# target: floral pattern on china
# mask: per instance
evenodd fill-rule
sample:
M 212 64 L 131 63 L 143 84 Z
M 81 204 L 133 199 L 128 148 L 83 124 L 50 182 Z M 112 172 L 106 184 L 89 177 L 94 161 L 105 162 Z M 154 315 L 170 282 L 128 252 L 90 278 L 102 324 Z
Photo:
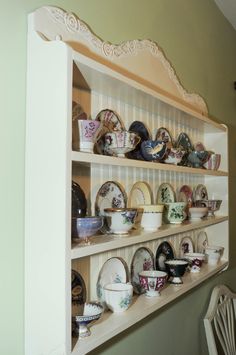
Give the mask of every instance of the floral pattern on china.
M 131 264 L 131 282 L 133 286 L 135 294 L 140 294 L 145 292 L 145 290 L 141 287 L 139 277 L 139 272 L 144 271 L 153 270 L 154 268 L 154 257 L 152 251 L 145 247 L 139 247 L 141 248 L 137 249 L 133 257 Z
M 162 183 L 159 188 L 157 194 L 157 203 L 170 203 L 175 202 L 175 194 L 174 190 L 170 184 L 166 183 Z

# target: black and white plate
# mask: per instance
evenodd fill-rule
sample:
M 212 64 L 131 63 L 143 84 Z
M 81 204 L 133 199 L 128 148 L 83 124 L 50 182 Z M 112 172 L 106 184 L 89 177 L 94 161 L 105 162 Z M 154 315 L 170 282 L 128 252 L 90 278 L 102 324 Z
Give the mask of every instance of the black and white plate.
M 163 241 L 159 246 L 156 252 L 156 258 L 155 256 L 156 264 L 156 270 L 166 271 L 166 267 L 165 262 L 167 260 L 172 259 L 176 256 L 174 256 L 174 251 L 171 245 L 167 241 Z

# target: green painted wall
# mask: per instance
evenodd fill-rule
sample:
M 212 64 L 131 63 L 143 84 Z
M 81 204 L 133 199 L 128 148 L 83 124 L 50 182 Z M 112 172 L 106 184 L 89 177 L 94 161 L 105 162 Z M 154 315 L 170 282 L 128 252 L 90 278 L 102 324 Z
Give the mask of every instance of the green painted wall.
M 0 103 L 1 161 L 0 208 L 1 224 L 0 273 L 1 277 L 0 310 L 0 355 L 23 355 L 23 287 L 24 275 L 23 271 L 24 259 L 24 163 L 26 60 L 26 46 L 27 14 L 40 6 L 48 4 L 58 6 L 78 14 L 81 19 L 88 23 L 95 33 L 103 39 L 116 43 L 130 39 L 149 38 L 157 42 L 175 68 L 182 83 L 188 90 L 197 92 L 203 96 L 207 102 L 211 116 L 215 117 L 230 125 L 230 203 L 231 211 L 236 211 L 235 167 L 236 153 L 235 147 L 236 139 L 236 92 L 233 88 L 233 83 L 236 79 L 236 33 L 217 8 L 213 0 L 96 0 L 60 0 L 48 2 L 40 0 L 15 0 L 9 1 L 1 0 L 0 31 L 1 44 L 0 69 Z M 230 236 L 231 242 L 231 265 L 228 271 L 210 280 L 176 302 L 150 317 L 99 349 L 94 354 L 131 354 L 190 355 L 206 355 L 207 351 L 202 319 L 205 313 L 211 289 L 216 283 L 223 282 L 229 285 L 236 291 L 236 223 L 231 212 Z

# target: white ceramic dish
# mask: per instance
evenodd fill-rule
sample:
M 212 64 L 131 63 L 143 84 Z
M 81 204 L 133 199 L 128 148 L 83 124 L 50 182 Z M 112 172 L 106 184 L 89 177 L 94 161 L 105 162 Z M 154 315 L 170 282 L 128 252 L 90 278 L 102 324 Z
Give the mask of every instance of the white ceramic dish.
M 128 197 L 128 201 L 127 203 L 128 207 L 138 207 L 141 205 L 151 204 L 152 202 L 151 188 L 150 188 L 149 184 L 143 181 L 137 181 L 132 187 Z
M 197 249 L 196 251 L 200 253 L 205 253 L 205 249 L 208 244 L 208 237 L 206 232 L 205 231 L 201 231 L 197 236 Z
M 128 233 L 134 225 L 135 223 L 135 219 L 137 215 L 137 208 L 105 208 L 104 211 L 105 216 L 106 224 L 109 229 L 108 228 L 108 233 L 123 235 L 128 234 Z
M 190 207 L 188 210 L 188 214 L 190 219 L 193 220 L 198 220 L 206 216 L 208 212 L 208 208 L 206 207 Z
M 139 207 L 143 210 L 141 220 L 141 225 L 145 231 L 155 231 L 162 226 L 162 217 L 163 213 L 164 205 L 142 205 Z
M 107 306 L 112 312 L 117 313 L 123 312 L 127 310 L 130 306 L 132 302 L 133 291 L 133 287 L 131 284 L 125 283 L 109 283 L 111 284 L 106 284 L 103 289 L 104 291 L 105 301 Z
M 126 262 L 121 258 L 116 257 L 112 257 L 105 262 L 102 267 L 99 274 L 96 286 L 97 292 L 97 296 L 100 302 L 105 306 L 105 300 L 104 291 L 103 289 L 106 284 L 113 283 L 127 283 L 128 281 L 128 268 Z

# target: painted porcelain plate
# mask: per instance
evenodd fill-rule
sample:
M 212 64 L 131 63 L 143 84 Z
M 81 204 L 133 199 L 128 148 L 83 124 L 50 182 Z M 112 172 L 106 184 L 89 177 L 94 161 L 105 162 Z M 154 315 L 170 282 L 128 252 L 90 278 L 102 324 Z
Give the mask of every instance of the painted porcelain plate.
M 135 294 L 140 294 L 145 292 L 145 291 L 141 286 L 139 280 L 139 272 L 143 271 L 144 270 L 154 270 L 154 257 L 152 251 L 145 247 L 139 247 L 141 248 L 137 249 L 133 257 L 131 264 L 131 282 L 133 286 Z
M 186 133 L 182 132 L 181 132 L 178 137 L 177 139 L 176 146 L 177 148 L 181 147 L 187 152 L 192 151 L 194 149 L 190 139 Z
M 105 304 L 105 300 L 103 288 L 105 284 L 112 283 L 127 283 L 128 281 L 128 268 L 126 263 L 122 258 L 116 257 L 112 257 L 105 262 L 102 267 L 99 274 L 96 286 L 97 294 L 97 296 L 99 300 L 103 305 Z
M 127 203 L 127 196 L 125 191 L 123 187 L 117 182 L 111 181 L 106 181 L 100 188 L 97 193 L 95 203 L 95 214 L 101 216 L 105 215 L 104 214 L 104 209 L 107 208 L 125 208 Z M 107 233 L 108 228 L 104 222 L 104 225 L 101 230 L 103 233 Z
M 205 253 L 205 249 L 208 244 L 208 237 L 206 232 L 204 231 L 202 231 L 198 234 L 197 239 L 197 252 L 200 253 Z
M 133 121 L 129 128 L 129 131 L 137 133 L 141 139 L 137 146 L 136 145 L 135 149 L 127 153 L 127 157 L 131 159 L 142 160 L 144 160 L 144 158 L 141 151 L 141 146 L 142 142 L 147 140 L 151 139 L 151 135 L 148 129 L 143 122 L 139 121 Z
M 100 137 L 95 145 L 95 151 L 100 154 L 109 155 L 113 155 L 113 153 L 107 149 L 106 150 L 105 143 L 105 134 L 109 132 L 125 130 L 125 126 L 118 114 L 114 111 L 109 109 L 104 109 L 97 114 L 96 119 L 97 120 L 103 123 L 103 127 L 100 134 Z
M 180 188 L 178 198 L 179 203 L 180 202 L 186 202 L 188 207 L 191 207 L 193 203 L 193 192 L 190 186 L 186 185 L 184 185 Z
M 169 242 L 163 241 L 159 246 L 156 252 L 156 270 L 166 271 L 165 261 L 174 258 L 174 252 L 172 247 Z
M 157 130 L 156 137 L 155 139 L 158 140 L 164 141 L 164 143 L 168 146 L 166 147 L 171 148 L 173 145 L 173 140 L 169 132 L 166 128 L 162 127 L 161 127 Z
M 87 292 L 85 283 L 82 277 L 77 271 L 72 269 L 71 272 L 71 291 L 72 311 L 72 315 L 76 315 L 83 314 L 83 310 L 86 299 Z
M 173 187 L 168 183 L 162 183 L 159 187 L 157 193 L 157 204 L 159 204 L 175 202 L 175 193 Z
M 208 200 L 208 194 L 206 186 L 202 184 L 197 185 L 194 189 L 193 194 L 193 199 L 194 201 L 201 200 Z
M 184 258 L 184 254 L 187 253 L 193 253 L 194 251 L 194 247 L 191 237 L 185 237 L 181 240 L 179 250 L 179 256 L 180 258 Z
M 79 184 L 74 181 L 72 181 L 71 191 L 72 209 L 72 217 L 85 217 L 87 210 L 87 202 L 84 191 L 82 189 Z
M 146 140 L 141 143 L 141 152 L 146 161 L 157 161 L 157 162 L 161 161 L 164 157 L 166 153 L 167 148 L 166 144 L 162 141 L 154 140 L 156 141 L 150 140 Z
M 139 207 L 140 205 L 151 204 L 152 202 L 151 188 L 150 187 L 148 183 L 142 181 L 138 181 L 132 186 L 128 199 L 128 207 Z

